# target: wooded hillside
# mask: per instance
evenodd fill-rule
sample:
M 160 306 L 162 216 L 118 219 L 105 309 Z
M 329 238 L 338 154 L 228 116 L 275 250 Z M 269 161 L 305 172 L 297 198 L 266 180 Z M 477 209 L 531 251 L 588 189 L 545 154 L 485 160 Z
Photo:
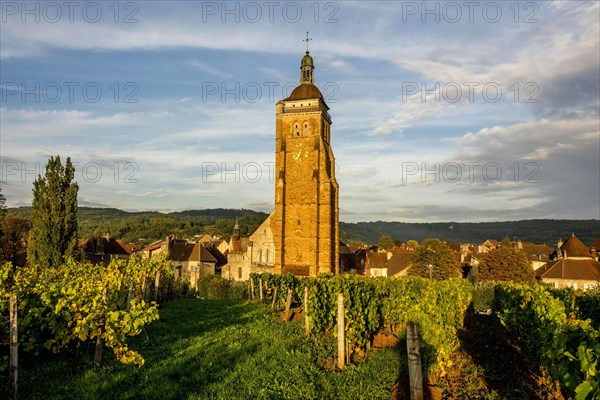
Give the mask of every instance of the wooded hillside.
M 539 219 L 501 222 L 464 223 L 449 222 L 437 223 L 371 222 L 348 223 L 340 221 L 341 241 L 356 240 L 374 244 L 378 243 L 380 236 L 386 234 L 397 240 L 406 241 L 412 239 L 419 241 L 431 237 L 450 242 L 481 243 L 488 239 L 500 240 L 507 235 L 511 239 L 547 244 L 553 246 L 559 238 L 567 239 L 574 232 L 587 246 L 600 237 L 600 220 L 561 220 Z M 131 243 L 148 243 L 163 238 L 172 232 L 180 237 L 192 236 L 198 234 L 219 234 L 228 237 L 232 232 L 236 217 L 238 217 L 242 235 L 249 235 L 268 217 L 267 213 L 244 209 L 205 209 L 166 213 L 152 212 L 128 212 L 113 208 L 98 208 L 80 207 L 78 212 L 80 237 L 99 236 L 109 230 L 112 237 Z M 8 215 L 31 216 L 31 207 L 8 208 Z

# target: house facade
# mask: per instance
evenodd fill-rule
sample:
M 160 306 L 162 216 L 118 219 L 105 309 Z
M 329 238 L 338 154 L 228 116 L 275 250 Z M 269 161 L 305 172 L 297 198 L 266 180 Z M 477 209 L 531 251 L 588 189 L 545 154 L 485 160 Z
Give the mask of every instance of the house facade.
M 244 281 L 249 279 L 251 273 L 274 273 L 275 246 L 272 232 L 270 228 L 270 215 L 256 230 L 250 237 L 244 238 L 240 236 L 239 225 L 236 220 L 233 234 L 230 240 L 227 252 L 227 264 L 222 267 L 221 272 L 221 277 L 236 281 Z
M 176 278 L 187 280 L 192 288 L 197 288 L 197 282 L 200 277 L 207 275 L 215 275 L 217 260 L 201 243 L 191 243 L 186 240 L 168 237 L 167 242 L 167 248 L 168 254 L 167 259 L 171 264 L 171 268 Z

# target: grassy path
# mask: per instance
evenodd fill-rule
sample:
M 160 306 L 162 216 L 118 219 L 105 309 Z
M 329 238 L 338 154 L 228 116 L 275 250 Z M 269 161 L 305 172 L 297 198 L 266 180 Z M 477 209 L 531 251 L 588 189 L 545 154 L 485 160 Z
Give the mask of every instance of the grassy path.
M 341 373 L 332 370 L 330 361 L 334 359 L 335 345 L 331 339 L 323 342 L 303 338 L 303 324 L 296 322 L 284 323 L 266 307 L 231 301 L 208 301 L 193 299 L 178 299 L 166 305 L 161 311 L 161 319 L 149 326 L 146 332 L 131 340 L 131 347 L 139 351 L 145 358 L 145 365 L 141 368 L 119 365 L 105 350 L 106 358 L 101 368 L 86 364 L 75 366 L 71 358 L 57 357 L 38 363 L 28 359 L 20 374 L 21 399 L 307 399 L 390 399 L 390 388 L 398 378 L 405 374 L 403 356 L 399 350 L 386 350 L 373 353 L 357 366 L 350 366 Z

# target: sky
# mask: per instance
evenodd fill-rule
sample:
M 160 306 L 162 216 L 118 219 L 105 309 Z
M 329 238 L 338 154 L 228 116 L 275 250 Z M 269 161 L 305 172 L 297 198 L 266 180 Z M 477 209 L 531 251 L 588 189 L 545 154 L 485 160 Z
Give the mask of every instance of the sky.
M 448 2 L 424 1 L 243 2 L 201 1 L 0 2 L 0 142 L 1 184 L 7 207 L 31 205 L 33 182 L 51 155 L 70 156 L 76 167 L 80 206 L 167 211 L 224 207 L 272 212 L 274 199 L 275 104 L 299 84 L 300 61 L 306 50 L 306 31 L 315 65 L 315 79 L 331 111 L 331 143 L 336 160 L 341 221 L 466 222 L 535 219 L 600 219 L 600 3 L 596 1 Z

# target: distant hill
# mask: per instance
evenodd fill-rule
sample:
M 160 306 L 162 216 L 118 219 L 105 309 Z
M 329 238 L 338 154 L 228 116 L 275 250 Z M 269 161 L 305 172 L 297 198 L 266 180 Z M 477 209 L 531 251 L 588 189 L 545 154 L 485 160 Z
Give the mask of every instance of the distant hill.
M 560 238 L 567 239 L 573 232 L 585 243 L 589 245 L 600 237 L 600 220 L 562 220 L 538 219 L 532 220 L 497 222 L 465 223 L 448 222 L 444 223 L 423 223 L 379 222 L 339 223 L 343 238 L 347 240 L 358 240 L 376 244 L 383 233 L 397 240 L 406 241 L 412 239 L 419 241 L 429 237 L 436 238 L 450 242 L 481 243 L 488 239 L 500 240 L 507 235 L 511 239 L 554 245 Z
M 113 208 L 101 208 L 79 207 L 78 211 L 79 231 L 80 237 L 97 237 L 102 235 L 106 232 L 110 232 L 111 236 L 129 243 L 136 243 L 147 244 L 157 240 L 164 239 L 167 235 L 172 233 L 179 237 L 191 237 L 205 233 L 222 235 L 227 238 L 232 232 L 236 217 L 239 217 L 240 228 L 242 235 L 248 235 L 255 231 L 262 222 L 267 218 L 268 214 L 245 209 L 219 209 L 191 210 L 167 213 L 151 212 L 129 212 Z M 31 207 L 21 207 L 19 208 L 7 208 L 8 214 L 17 215 L 29 218 L 31 214 Z
M 412 239 L 419 241 L 431 237 L 451 242 L 481 243 L 487 239 L 501 240 L 504 236 L 525 241 L 554 245 L 559 238 L 568 238 L 573 232 L 585 243 L 589 245 L 600 236 L 600 220 L 560 220 L 539 219 L 529 220 L 498 222 L 466 223 L 447 222 L 443 223 L 366 222 L 354 223 L 340 222 L 341 239 L 345 241 L 354 240 L 374 244 L 378 243 L 380 236 L 384 234 L 389 235 L 396 240 L 406 241 Z M 238 217 L 242 234 L 249 235 L 268 217 L 267 213 L 244 209 L 215 209 L 189 210 L 169 213 L 149 212 L 128 212 L 113 208 L 100 208 L 80 207 L 78 213 L 81 237 L 99 236 L 110 230 L 111 236 L 132 243 L 137 242 L 146 243 L 165 238 L 169 233 L 174 233 L 179 237 L 188 237 L 202 233 L 219 234 L 227 237 L 231 234 L 236 217 Z M 30 217 L 31 207 L 7 208 L 9 214 Z

